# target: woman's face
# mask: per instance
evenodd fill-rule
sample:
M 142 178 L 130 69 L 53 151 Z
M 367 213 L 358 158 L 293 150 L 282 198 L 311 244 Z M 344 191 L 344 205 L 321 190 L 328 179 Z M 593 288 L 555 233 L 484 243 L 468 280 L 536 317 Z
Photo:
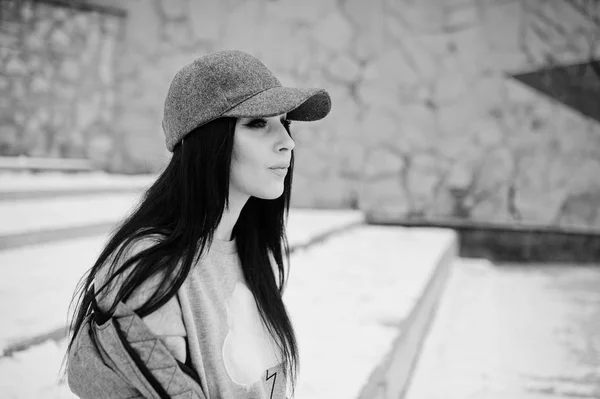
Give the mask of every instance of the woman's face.
M 230 201 L 237 197 L 245 202 L 250 196 L 266 199 L 276 199 L 282 195 L 284 188 L 284 179 L 289 170 L 285 169 L 272 169 L 276 167 L 289 166 L 291 155 L 295 144 L 285 127 L 290 121 L 286 121 L 286 113 L 278 116 L 259 118 L 238 118 L 235 129 L 230 175 Z

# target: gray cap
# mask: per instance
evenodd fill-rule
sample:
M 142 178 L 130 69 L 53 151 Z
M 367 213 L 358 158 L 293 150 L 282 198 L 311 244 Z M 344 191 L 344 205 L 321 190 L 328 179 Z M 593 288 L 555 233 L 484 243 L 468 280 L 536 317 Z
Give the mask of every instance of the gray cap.
M 175 75 L 168 91 L 165 102 L 162 126 L 164 131 L 167 149 L 171 152 L 184 136 L 197 127 L 220 117 L 268 117 L 287 113 L 287 119 L 301 121 L 314 121 L 324 118 L 331 110 L 331 99 L 326 90 L 315 88 L 296 88 L 282 87 L 281 83 L 263 63 L 254 57 L 242 51 L 229 50 L 211 53 L 197 59 L 180 69 Z

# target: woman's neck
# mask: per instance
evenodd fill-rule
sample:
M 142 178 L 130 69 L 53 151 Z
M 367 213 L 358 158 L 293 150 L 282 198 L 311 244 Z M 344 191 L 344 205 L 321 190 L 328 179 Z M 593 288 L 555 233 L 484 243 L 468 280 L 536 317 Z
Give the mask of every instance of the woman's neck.
M 230 194 L 229 201 L 229 207 L 224 210 L 220 221 L 215 231 L 214 237 L 218 238 L 223 241 L 231 241 L 232 237 L 232 232 L 241 212 L 249 197 L 247 196 L 237 196 Z

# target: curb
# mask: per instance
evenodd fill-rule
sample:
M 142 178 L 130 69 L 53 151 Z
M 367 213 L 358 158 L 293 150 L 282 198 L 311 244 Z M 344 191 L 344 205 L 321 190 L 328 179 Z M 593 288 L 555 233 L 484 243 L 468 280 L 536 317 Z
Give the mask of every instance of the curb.
M 148 185 L 134 185 L 130 186 L 114 187 L 89 187 L 61 189 L 18 190 L 10 191 L 0 191 L 0 201 L 22 200 L 39 199 L 78 196 L 98 195 L 107 194 L 132 193 L 141 193 Z
M 366 221 L 371 224 L 409 227 L 442 228 L 452 229 L 458 233 L 460 248 L 459 256 L 470 258 L 486 258 L 492 261 L 505 262 L 544 263 L 550 266 L 557 263 L 577 263 L 598 264 L 600 260 L 600 229 L 592 227 L 556 226 L 529 224 L 492 223 L 486 222 L 440 218 L 428 220 L 411 220 L 383 215 L 372 212 L 365 215 Z
M 0 235 L 0 251 L 10 249 L 18 248 L 30 245 L 36 245 L 45 243 L 92 236 L 106 233 L 116 226 L 116 222 L 105 222 L 78 226 L 72 226 L 60 228 L 48 229 L 30 232 L 4 235 Z
M 68 327 L 58 327 L 50 331 L 20 340 L 1 349 L 0 354 L 0 359 L 11 356 L 15 353 L 26 350 L 33 346 L 38 345 L 50 340 L 58 342 L 68 336 Z M 365 224 L 362 219 L 357 221 L 353 221 L 317 235 L 304 242 L 293 245 L 290 245 L 290 255 L 299 250 L 307 249 L 315 245 L 323 242 L 331 237 L 345 232 Z M 101 224 L 103 225 L 85 226 L 82 228 L 67 228 L 63 229 L 68 236 L 65 236 L 61 239 L 76 237 L 82 237 L 82 230 L 86 228 L 90 228 L 84 232 L 90 235 L 98 234 L 98 232 L 102 233 L 115 224 Z M 52 237 L 53 232 L 45 232 L 51 237 L 46 241 L 54 241 L 58 239 Z M 33 241 L 23 245 L 39 243 L 41 241 Z M 5 237 L 0 237 L 0 249 L 3 249 L 1 240 Z M 72 233 L 67 233 L 70 229 L 76 231 Z M 94 233 L 94 229 L 99 230 Z
M 0 359 L 6 357 L 11 357 L 14 353 L 23 351 L 33 346 L 42 344 L 47 341 L 52 340 L 56 342 L 60 341 L 67 336 L 67 327 L 61 327 L 48 332 L 19 341 L 4 348 L 0 355 Z
M 408 317 L 403 323 L 401 331 L 395 340 L 390 351 L 381 363 L 373 371 L 359 394 L 358 399 L 402 399 L 407 392 L 411 381 L 413 372 L 418 360 L 421 348 L 429 331 L 431 323 L 435 316 L 440 299 L 451 271 L 452 264 L 458 253 L 458 238 L 455 232 L 451 242 L 438 260 L 434 271 L 421 296 Z
M 344 225 L 338 226 L 337 228 L 329 230 L 310 238 L 308 241 L 301 243 L 290 245 L 290 255 L 299 250 L 307 249 L 317 244 L 321 243 L 325 241 L 329 238 L 335 235 L 339 234 L 344 233 L 357 227 L 365 225 L 364 220 L 357 220 Z

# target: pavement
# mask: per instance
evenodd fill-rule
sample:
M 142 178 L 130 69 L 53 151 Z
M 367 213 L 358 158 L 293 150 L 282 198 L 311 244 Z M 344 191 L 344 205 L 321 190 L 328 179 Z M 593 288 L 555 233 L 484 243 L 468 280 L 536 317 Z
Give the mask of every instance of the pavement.
M 0 250 L 29 246 L 31 242 L 37 243 L 82 237 L 98 236 L 108 232 L 120 220 L 135 207 L 141 196 L 139 193 L 112 193 L 97 195 L 73 195 L 57 197 L 47 197 L 23 200 L 0 201 Z M 290 212 L 288 223 L 289 245 L 301 246 L 320 234 L 350 223 L 363 221 L 362 213 L 355 211 L 335 210 L 295 209 Z
M 357 211 L 290 209 L 287 229 L 293 265 L 284 299 L 296 330 L 303 365 L 296 397 L 315 399 L 356 396 L 371 384 L 376 370 L 385 369 L 394 344 L 409 328 L 409 321 L 439 267 L 439 262 L 457 242 L 453 231 L 438 229 L 412 229 L 397 227 L 365 226 L 362 213 Z M 149 182 L 148 177 L 135 177 L 95 175 L 0 174 L 0 312 L 4 324 L 0 332 L 0 390 L 3 398 L 74 397 L 58 374 L 66 348 L 65 329 L 71 297 L 79 279 L 93 263 L 107 239 L 110 229 L 130 211 L 139 199 L 142 190 Z M 332 380 L 347 380 L 346 384 L 331 384 Z
M 105 173 L 100 171 L 80 173 L 47 172 L 41 173 L 35 173 L 27 171 L 13 172 L 0 172 L 0 201 L 47 198 L 54 198 L 62 196 L 83 195 L 95 195 L 101 193 L 138 192 L 148 187 L 156 179 L 156 175 L 118 175 Z
M 370 376 L 385 360 L 398 336 L 407 328 L 406 322 L 425 291 L 448 247 L 455 245 L 455 233 L 441 229 L 413 229 L 398 227 L 366 226 L 362 224 L 362 213 L 354 211 L 292 209 L 288 223 L 288 237 L 292 249 L 292 270 L 284 299 L 295 327 L 303 361 L 297 397 L 314 399 L 354 397 L 369 384 Z M 0 313 L 5 327 L 0 331 L 0 346 L 6 353 L 0 359 L 0 391 L 5 398 L 23 398 L 44 397 L 73 398 L 67 386 L 57 378 L 67 341 L 60 337 L 12 350 L 21 343 L 57 330 L 64 330 L 69 302 L 78 279 L 91 265 L 106 240 L 107 235 L 97 235 L 0 250 Z M 52 212 L 38 211 L 43 204 L 28 200 L 30 209 L 20 201 L 4 203 L 4 215 L 22 223 L 5 234 L 25 234 L 36 226 L 34 215 L 45 215 L 44 230 L 53 229 L 65 224 L 74 226 L 84 224 L 98 216 L 92 212 L 77 212 L 79 218 L 68 219 L 61 217 L 61 213 L 84 208 L 87 200 L 96 201 L 92 196 L 61 206 L 61 201 L 53 204 Z M 98 201 L 107 220 L 120 217 L 135 198 L 123 197 L 120 202 Z M 18 208 L 22 218 L 16 217 Z M 332 384 L 332 380 L 346 382 Z
M 0 237 L 5 238 L 12 235 L 38 232 L 44 230 L 55 230 L 96 224 L 113 223 L 132 209 L 139 198 L 139 193 L 122 193 L 120 194 L 107 194 L 91 196 L 87 195 L 76 195 L 65 197 L 45 198 L 0 202 Z
M 416 399 L 512 398 L 533 399 L 600 398 L 600 268 L 595 266 L 534 264 L 493 264 L 484 259 L 455 258 L 456 234 L 450 230 L 363 225 L 363 215 L 355 211 L 291 209 L 287 233 L 292 251 L 292 269 L 284 300 L 295 328 L 302 358 L 297 399 L 339 398 Z M 75 176 L 70 183 L 63 175 L 48 183 L 37 175 L 12 180 L 0 175 L 0 245 L 0 295 L 0 316 L 4 322 L 0 334 L 0 390 L 2 398 L 74 397 L 58 374 L 67 343 L 62 334 L 48 334 L 64 329 L 69 301 L 79 277 L 91 266 L 107 238 L 107 232 L 99 230 L 76 236 L 60 235 L 66 231 L 79 231 L 87 226 L 111 226 L 136 204 L 143 179 L 127 188 L 126 178 L 114 184 L 99 175 L 94 187 Z M 44 243 L 32 245 L 24 237 L 36 238 L 45 233 Z
M 506 398 L 535 399 L 600 398 L 600 267 L 568 264 L 494 264 L 482 259 L 459 259 L 454 262 L 447 288 L 421 352 L 406 399 L 462 399 L 477 398 L 502 399 Z
M 397 341 L 415 329 L 412 322 L 414 313 L 422 299 L 435 294 L 439 289 L 431 289 L 430 283 L 448 259 L 445 254 L 456 246 L 456 236 L 452 231 L 441 229 L 413 229 L 400 227 L 358 226 L 294 254 L 289 286 L 284 298 L 297 334 L 300 347 L 301 368 L 297 397 L 310 399 L 357 398 L 364 392 L 368 392 L 389 367 L 389 355 L 393 350 Z M 413 360 L 408 357 L 399 359 L 401 363 L 409 363 Z
M 90 237 L 72 238 L 0 251 L 0 312 L 4 326 L 0 331 L 0 353 L 40 335 L 51 334 L 65 325 L 69 303 L 79 278 L 91 267 L 108 238 L 107 233 Z M 93 197 L 80 198 L 81 204 L 72 198 L 63 201 L 47 200 L 52 206 L 41 206 L 38 200 L 24 204 L 20 202 L 4 203 L 0 207 L 0 220 L 8 220 L 11 226 L 0 229 L 0 239 L 5 231 L 28 231 L 35 226 L 38 215 L 45 215 L 44 223 L 40 222 L 41 229 L 50 229 L 61 225 L 78 226 L 102 218 L 108 222 L 115 222 L 124 215 L 133 199 L 129 196 L 122 196 L 119 201 L 103 200 Z M 300 248 L 325 237 L 341 229 L 361 223 L 363 218 L 360 212 L 346 211 L 295 210 L 290 212 L 288 223 L 289 246 Z M 74 209 L 82 210 L 90 200 L 100 204 L 101 212 L 68 212 Z M 14 303 L 20 303 L 16 310 Z

